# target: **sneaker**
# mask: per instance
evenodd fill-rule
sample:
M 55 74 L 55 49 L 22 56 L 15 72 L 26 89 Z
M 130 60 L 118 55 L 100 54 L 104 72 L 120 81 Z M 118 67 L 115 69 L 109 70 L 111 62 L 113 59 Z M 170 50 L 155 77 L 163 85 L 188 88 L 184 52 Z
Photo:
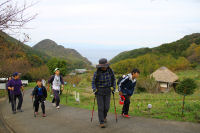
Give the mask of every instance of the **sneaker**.
M 60 109 L 59 105 L 58 107 L 57 105 L 56 109 Z
M 46 117 L 46 114 L 43 114 L 42 117 Z
M 101 129 L 102 128 L 105 128 L 105 125 L 104 124 L 100 124 Z
M 128 118 L 132 118 L 130 117 L 132 116 L 128 115 L 123 114 L 123 117 Z
M 38 112 L 35 112 L 35 115 L 38 115 Z
M 51 104 L 55 107 L 57 105 L 54 103 Z

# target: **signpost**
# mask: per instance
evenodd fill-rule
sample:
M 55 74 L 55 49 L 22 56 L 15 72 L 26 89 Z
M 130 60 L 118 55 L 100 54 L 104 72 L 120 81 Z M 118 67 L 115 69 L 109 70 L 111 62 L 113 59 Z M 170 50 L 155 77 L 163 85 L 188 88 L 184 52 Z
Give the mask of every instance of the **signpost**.
M 6 83 L 0 83 L 0 90 L 6 90 Z

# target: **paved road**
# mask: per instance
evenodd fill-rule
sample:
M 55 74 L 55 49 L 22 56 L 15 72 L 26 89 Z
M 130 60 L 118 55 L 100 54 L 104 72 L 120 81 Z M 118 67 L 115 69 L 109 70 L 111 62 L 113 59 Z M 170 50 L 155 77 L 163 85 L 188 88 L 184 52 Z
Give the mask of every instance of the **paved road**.
M 1 112 L 6 123 L 17 133 L 40 133 L 38 132 L 47 133 L 86 133 L 93 132 L 98 133 L 102 132 L 109 133 L 163 133 L 200 133 L 200 124 L 191 123 L 185 122 L 178 122 L 162 120 L 144 118 L 140 117 L 134 117 L 130 119 L 125 119 L 119 116 L 119 121 L 116 125 L 114 117 L 115 118 L 113 114 L 109 114 L 108 119 L 107 128 L 103 129 L 99 128 L 97 118 L 97 114 L 95 111 L 95 116 L 93 124 L 90 121 L 90 116 L 91 112 L 87 110 L 65 106 L 61 106 L 61 110 L 57 110 L 47 101 L 46 106 L 47 117 L 45 118 L 41 117 L 41 112 L 39 117 L 35 118 L 33 117 L 32 102 L 30 96 L 31 91 L 29 89 L 25 94 L 23 107 L 24 113 L 18 113 L 14 115 L 11 112 L 11 108 L 7 101 L 2 105 L 0 105 Z

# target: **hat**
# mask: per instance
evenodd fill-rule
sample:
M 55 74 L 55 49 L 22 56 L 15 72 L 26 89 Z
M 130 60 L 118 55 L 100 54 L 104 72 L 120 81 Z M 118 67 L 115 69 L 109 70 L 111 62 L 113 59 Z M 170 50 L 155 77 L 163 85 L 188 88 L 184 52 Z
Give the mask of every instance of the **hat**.
M 15 72 L 15 74 L 14 72 L 12 76 L 14 77 L 20 74 L 17 72 Z
M 99 60 L 99 64 L 96 66 L 97 68 L 108 67 L 109 65 L 109 64 L 106 58 L 103 58 Z
M 57 72 L 55 71 L 59 70 L 59 68 L 55 68 L 54 72 Z

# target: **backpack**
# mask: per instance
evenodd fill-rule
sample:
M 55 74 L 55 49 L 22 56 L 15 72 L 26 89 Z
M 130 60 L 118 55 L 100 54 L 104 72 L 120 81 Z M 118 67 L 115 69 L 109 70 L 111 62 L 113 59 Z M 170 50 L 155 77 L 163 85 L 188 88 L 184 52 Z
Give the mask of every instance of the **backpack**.
M 117 85 L 119 86 L 120 82 L 127 76 L 122 75 L 124 76 L 120 76 L 117 81 Z

